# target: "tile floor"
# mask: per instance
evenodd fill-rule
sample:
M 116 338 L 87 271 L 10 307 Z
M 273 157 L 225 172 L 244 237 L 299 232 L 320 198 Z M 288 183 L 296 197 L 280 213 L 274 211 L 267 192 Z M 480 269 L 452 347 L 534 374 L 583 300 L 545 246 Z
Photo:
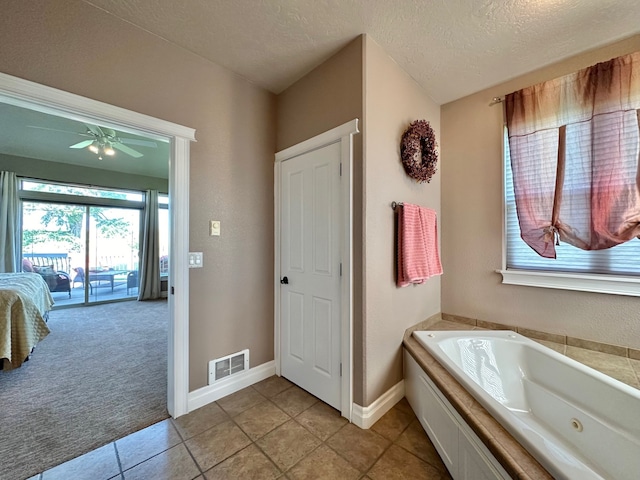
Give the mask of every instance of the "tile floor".
M 347 422 L 338 412 L 283 378 L 274 376 L 210 404 L 176 420 L 168 419 L 37 475 L 28 480 L 97 480 L 120 479 L 162 480 L 267 479 L 368 479 L 451 479 L 447 471 L 407 402 L 404 398 L 369 430 L 363 430 Z
M 340 417 L 338 412 L 283 378 L 274 376 L 195 411 L 176 420 L 170 419 L 151 426 L 33 477 L 29 480 L 67 480 L 152 479 L 156 480 L 271 479 L 415 479 L 450 479 L 448 473 L 407 402 L 404 398 L 369 430 L 362 430 Z M 542 344 L 640 389 L 640 360 L 627 358 L 539 340 Z M 468 329 L 468 326 L 442 320 L 433 329 Z

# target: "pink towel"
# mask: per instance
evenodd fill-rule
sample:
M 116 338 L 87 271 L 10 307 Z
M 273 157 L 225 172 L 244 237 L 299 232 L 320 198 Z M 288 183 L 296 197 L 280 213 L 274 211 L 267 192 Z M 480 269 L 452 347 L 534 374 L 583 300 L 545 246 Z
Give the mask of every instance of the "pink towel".
M 439 256 L 437 232 L 437 215 L 435 211 L 416 205 L 405 203 L 398 212 L 397 271 L 397 287 L 404 287 L 410 284 L 420 284 L 432 276 L 439 275 L 443 272 Z

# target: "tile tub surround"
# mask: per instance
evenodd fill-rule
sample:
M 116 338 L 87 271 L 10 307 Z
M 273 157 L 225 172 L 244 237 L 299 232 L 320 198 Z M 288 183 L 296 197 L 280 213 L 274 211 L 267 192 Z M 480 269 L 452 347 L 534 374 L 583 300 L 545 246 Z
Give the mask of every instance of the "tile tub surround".
M 445 313 L 441 313 L 441 319 L 443 320 L 469 326 L 495 330 L 512 330 L 524 336 L 537 340 L 543 340 L 559 344 L 597 351 L 603 353 L 625 357 L 637 360 L 640 360 L 640 350 L 628 347 L 615 345 L 558 334 L 549 333 L 530 329 L 476 319 Z M 421 328 L 410 327 L 413 331 Z M 420 325 L 427 323 L 428 320 Z
M 169 419 L 132 434 L 33 477 L 29 480 L 72 479 L 76 480 L 145 479 L 163 480 L 264 479 L 300 480 L 309 479 L 379 480 L 391 478 L 403 478 L 436 480 L 451 478 L 406 400 L 401 400 L 368 430 L 363 430 L 348 422 L 335 410 L 281 377 L 274 376 L 203 407 L 175 420 Z

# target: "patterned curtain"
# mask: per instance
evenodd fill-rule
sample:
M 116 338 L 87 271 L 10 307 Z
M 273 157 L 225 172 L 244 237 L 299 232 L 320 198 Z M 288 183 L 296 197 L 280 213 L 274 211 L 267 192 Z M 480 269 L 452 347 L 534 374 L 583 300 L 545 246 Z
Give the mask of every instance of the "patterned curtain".
M 640 51 L 595 65 L 575 73 L 517 91 L 505 97 L 506 115 L 516 206 L 522 239 L 542 257 L 556 258 L 555 246 L 560 240 L 584 250 L 598 250 L 612 247 L 640 236 L 640 175 L 638 170 L 640 155 L 639 111 L 640 107 Z
M 18 179 L 14 172 L 1 171 L 0 174 L 0 272 L 17 272 L 21 271 L 20 251 L 21 247 L 20 206 L 18 192 Z

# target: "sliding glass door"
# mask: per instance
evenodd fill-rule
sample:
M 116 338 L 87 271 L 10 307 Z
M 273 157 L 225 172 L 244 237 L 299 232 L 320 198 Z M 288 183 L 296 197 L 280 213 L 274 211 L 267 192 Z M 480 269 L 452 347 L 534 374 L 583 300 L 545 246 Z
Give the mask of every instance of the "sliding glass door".
M 83 304 L 137 298 L 139 293 L 142 220 L 145 207 L 145 196 L 143 192 L 123 191 L 22 179 L 20 193 L 22 202 L 23 270 L 41 274 L 49 285 L 56 307 L 73 304 Z M 158 231 L 159 242 L 160 287 L 163 293 L 168 290 L 167 282 L 169 267 L 169 241 L 168 200 L 167 195 L 159 195 L 158 222 L 150 231 Z
M 88 302 L 95 302 L 126 298 L 138 295 L 140 211 L 131 209 L 89 206 L 89 225 L 87 239 L 88 262 L 86 272 L 89 293 Z
M 61 203 L 49 201 L 24 201 L 22 211 L 22 233 L 23 271 L 41 274 L 48 285 L 57 307 L 68 305 L 101 302 L 137 297 L 139 277 L 139 239 L 141 228 L 141 210 L 137 208 L 124 208 L 74 203 Z
M 22 215 L 22 251 L 23 255 L 22 266 L 23 271 L 40 274 L 48 285 L 56 305 L 85 303 L 86 299 L 82 289 L 84 285 L 82 277 L 86 248 L 86 223 L 87 207 L 80 205 L 44 202 L 23 202 Z M 78 272 L 75 267 L 81 268 Z

